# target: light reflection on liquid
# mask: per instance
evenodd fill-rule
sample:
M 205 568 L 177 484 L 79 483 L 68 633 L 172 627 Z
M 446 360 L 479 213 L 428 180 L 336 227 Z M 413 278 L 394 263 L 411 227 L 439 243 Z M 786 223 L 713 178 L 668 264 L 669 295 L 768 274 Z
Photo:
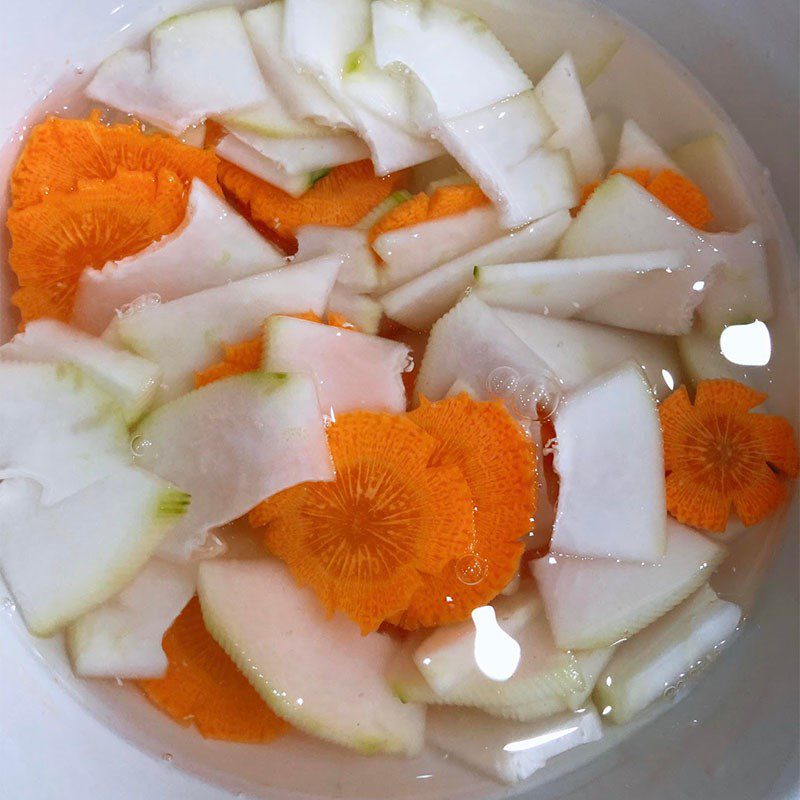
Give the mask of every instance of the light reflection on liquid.
M 770 362 L 772 346 L 769 328 L 762 322 L 757 320 L 748 324 L 727 326 L 720 336 L 720 348 L 723 356 L 731 363 L 743 366 L 765 366 Z
M 578 730 L 578 726 L 574 725 L 557 729 L 540 735 L 517 741 L 507 743 L 502 749 L 507 752 L 518 752 L 538 747 L 548 743 L 562 738 Z
M 494 607 L 484 606 L 474 609 L 471 615 L 476 631 L 474 647 L 475 662 L 480 671 L 488 678 L 495 681 L 505 681 L 512 677 L 518 668 L 521 658 L 521 649 L 519 643 L 498 625 Z

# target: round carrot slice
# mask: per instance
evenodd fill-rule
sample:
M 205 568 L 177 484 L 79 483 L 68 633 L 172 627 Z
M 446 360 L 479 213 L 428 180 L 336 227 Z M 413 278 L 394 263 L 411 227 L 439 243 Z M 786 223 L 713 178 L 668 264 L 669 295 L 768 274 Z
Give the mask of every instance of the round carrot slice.
M 81 180 L 113 178 L 118 168 L 155 173 L 164 168 L 178 176 L 187 187 L 195 176 L 219 192 L 216 174 L 218 159 L 213 151 L 191 147 L 170 136 L 162 134 L 145 134 L 137 124 L 106 125 L 101 121 L 100 112 L 94 111 L 88 120 L 51 117 L 34 128 L 12 174 L 11 187 L 14 208 L 24 208 L 37 203 L 52 193 L 72 192 Z
M 704 231 L 713 218 L 708 199 L 699 187 L 684 176 L 672 170 L 662 170 L 647 185 L 647 190 L 655 197 L 690 225 Z
M 384 233 L 417 224 L 427 220 L 430 202 L 430 198 L 426 193 L 421 192 L 396 206 L 383 215 L 370 229 L 368 238 L 371 245 L 377 237 Z
M 273 713 L 229 657 L 208 632 L 203 621 L 200 603 L 195 595 L 164 635 L 162 645 L 168 660 L 167 674 L 161 679 L 142 680 L 138 683 L 152 703 L 178 723 L 185 726 L 193 723 L 203 737 L 235 742 L 254 743 L 270 742 L 288 730 L 288 724 Z
M 375 631 L 384 620 L 405 609 L 413 595 L 423 586 L 425 577 L 437 575 L 449 563 L 467 553 L 473 537 L 473 502 L 465 477 L 456 466 L 431 463 L 439 442 L 403 415 L 357 412 L 340 416 L 329 430 L 329 443 L 336 470 L 335 481 L 301 484 L 270 498 L 251 512 L 250 519 L 254 526 L 266 525 L 265 542 L 272 553 L 285 561 L 299 584 L 312 586 L 329 614 L 340 610 L 357 622 L 364 634 Z
M 478 402 L 464 394 L 431 404 L 422 399 L 420 407 L 408 414 L 409 419 L 439 441 L 431 461 L 432 465 L 455 466 L 464 474 L 474 502 L 475 518 L 475 537 L 467 555 L 450 561 L 436 576 L 424 576 L 423 584 L 413 596 L 407 609 L 392 621 L 407 629 L 438 626 L 466 619 L 474 608 L 488 603 L 507 585 L 517 570 L 524 547 L 522 539 L 532 531 L 537 497 L 537 477 L 535 453 L 531 443 L 501 402 Z
M 156 174 L 119 169 L 112 179 L 79 181 L 74 192 L 51 192 L 44 201 L 23 209 L 12 209 L 7 216 L 12 241 L 8 260 L 21 288 L 13 297 L 22 314 L 23 322 L 45 315 L 68 322 L 79 276 L 85 268 L 101 268 L 109 261 L 132 255 L 176 228 L 184 217 L 187 198 L 185 186 L 175 174 L 163 168 Z

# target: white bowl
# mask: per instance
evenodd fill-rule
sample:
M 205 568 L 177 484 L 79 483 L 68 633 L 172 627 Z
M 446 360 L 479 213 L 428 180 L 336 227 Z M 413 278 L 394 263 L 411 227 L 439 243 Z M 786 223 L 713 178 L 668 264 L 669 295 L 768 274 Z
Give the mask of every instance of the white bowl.
M 0 796 L 30 800 L 95 797 L 123 800 L 182 798 L 217 800 L 239 796 L 281 798 L 485 798 L 513 796 L 431 751 L 413 764 L 387 758 L 367 760 L 308 740 L 282 741 L 265 749 L 207 742 L 163 718 L 134 693 L 111 684 L 82 682 L 73 679 L 58 641 L 34 642 L 7 603 L 0 583 Z M 604 743 L 567 755 L 537 778 L 536 798 L 583 800 L 694 798 L 706 800 L 786 800 L 800 796 L 797 774 L 797 503 L 787 516 L 741 548 L 726 569 L 755 559 L 769 574 L 742 636 L 687 698 L 652 721 L 610 751 Z M 606 3 L 648 29 L 710 85 L 747 134 L 762 162 L 772 167 L 783 205 L 796 220 L 796 56 L 792 39 L 797 27 L 796 3 L 773 0 L 766 5 L 720 0 L 616 0 Z M 65 11 L 62 0 L 10 3 L 0 13 L 4 44 L 0 51 L 0 72 L 4 102 L 0 108 L 0 141 L 15 139 L 0 154 L 0 177 L 5 178 L 32 108 L 31 124 L 46 110 L 60 110 L 71 86 L 78 85 L 99 59 L 133 39 L 176 10 L 203 4 L 184 0 L 84 0 Z M 771 328 L 778 351 L 769 378 L 772 408 L 797 421 L 797 267 L 795 250 L 782 213 L 756 158 L 738 135 L 727 131 L 776 242 L 771 269 L 779 316 Z M 724 113 L 671 58 L 656 54 L 648 68 L 667 71 L 658 92 L 664 117 L 658 133 L 667 147 L 729 122 Z M 525 64 L 527 0 L 462 0 L 462 4 L 478 7 Z M 15 324 L 8 307 L 9 278 L 0 278 L 3 338 L 9 336 Z M 775 563 L 769 562 L 785 522 L 790 522 Z M 687 118 L 669 110 L 694 106 L 698 113 Z M 545 0 L 556 9 L 574 0 Z M 597 9 L 602 24 L 617 24 Z

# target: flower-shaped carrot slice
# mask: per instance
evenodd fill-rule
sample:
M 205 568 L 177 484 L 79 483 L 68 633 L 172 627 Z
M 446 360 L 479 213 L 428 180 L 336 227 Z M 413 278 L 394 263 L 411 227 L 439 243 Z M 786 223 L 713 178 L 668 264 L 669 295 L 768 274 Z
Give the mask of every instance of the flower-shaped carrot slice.
M 431 196 L 427 219 L 431 220 L 451 215 L 464 213 L 474 208 L 489 204 L 490 200 L 476 184 L 460 184 L 441 187 L 435 190 Z
M 468 617 L 473 609 L 489 602 L 506 586 L 517 570 L 524 546 L 521 540 L 532 530 L 537 498 L 537 478 L 535 452 L 531 443 L 501 402 L 477 402 L 464 394 L 432 404 L 422 400 L 420 407 L 407 415 L 411 420 L 440 441 L 430 464 L 457 466 L 465 476 L 473 498 L 475 513 L 475 536 L 468 556 L 453 560 L 435 576 L 426 577 L 405 612 L 393 620 L 406 629 L 435 626 L 462 620 Z
M 288 724 L 273 713 L 229 657 L 208 632 L 204 624 L 199 601 L 195 595 L 164 635 L 162 645 L 168 660 L 168 669 L 164 678 L 138 681 L 150 701 L 174 720 L 183 725 L 194 724 L 204 737 L 236 742 L 257 743 L 270 742 L 288 730 Z
M 381 218 L 377 220 L 370 230 L 368 238 L 371 245 L 380 234 L 411 226 L 425 221 L 428 217 L 430 198 L 426 193 L 420 192 L 386 212 Z
M 765 400 L 765 395 L 739 383 L 728 380 L 700 381 L 693 405 L 685 387 L 681 387 L 659 406 L 664 443 L 667 507 L 670 514 L 683 523 L 706 530 L 720 532 L 725 530 L 730 514 L 733 509 L 746 526 L 757 524 L 774 512 L 787 496 L 786 478 L 796 478 L 800 470 L 794 433 L 788 421 L 781 417 L 749 412 Z
M 113 178 L 119 167 L 129 170 L 155 173 L 164 168 L 177 175 L 187 187 L 196 176 L 219 192 L 216 174 L 218 159 L 213 151 L 187 146 L 174 137 L 162 134 L 145 134 L 137 124 L 106 125 L 101 121 L 99 112 L 95 111 L 87 120 L 50 117 L 34 128 L 15 168 L 11 180 L 12 197 L 15 208 L 23 208 L 37 203 L 53 192 L 72 192 L 81 180 Z
M 187 199 L 186 187 L 175 174 L 165 169 L 159 170 L 157 174 L 119 169 L 112 179 L 78 181 L 75 191 L 50 193 L 42 202 L 23 209 L 12 209 L 7 216 L 12 239 L 9 261 L 21 287 L 14 297 L 24 322 L 37 317 L 46 316 L 68 321 L 79 276 L 85 268 L 101 268 L 109 261 L 132 255 L 176 228 L 184 217 Z
M 376 630 L 384 620 L 405 609 L 424 584 L 425 577 L 439 574 L 446 566 L 467 552 L 473 537 L 473 502 L 465 477 L 456 466 L 431 463 L 440 443 L 403 415 L 359 412 L 341 415 L 329 430 L 329 443 L 336 470 L 334 482 L 305 483 L 284 491 L 257 506 L 249 517 L 254 526 L 265 525 L 265 542 L 272 553 L 285 561 L 299 584 L 312 586 L 329 615 L 340 610 L 357 622 L 364 634 Z

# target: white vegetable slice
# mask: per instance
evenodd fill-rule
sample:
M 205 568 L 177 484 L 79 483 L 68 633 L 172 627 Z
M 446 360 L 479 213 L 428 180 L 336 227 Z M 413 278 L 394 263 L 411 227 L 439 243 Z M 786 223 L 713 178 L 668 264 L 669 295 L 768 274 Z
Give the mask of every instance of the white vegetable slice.
M 658 411 L 649 385 L 637 365 L 631 362 L 570 393 L 559 406 L 554 420 L 558 443 L 555 453 L 554 466 L 561 480 L 551 548 L 555 553 L 636 561 L 656 562 L 664 555 L 666 543 L 666 508 L 663 447 Z M 636 459 L 620 444 L 627 441 L 636 452 Z
M 234 520 L 277 492 L 302 482 L 333 480 L 333 470 L 314 384 L 308 376 L 263 373 L 257 371 L 215 382 L 168 403 L 145 417 L 134 432 L 139 464 L 192 492 L 194 500 L 188 514 L 172 532 L 160 550 L 161 554 L 174 560 L 186 560 L 203 544 L 210 529 Z
M 381 219 L 384 215 L 394 208 L 412 197 L 411 193 L 406 190 L 400 190 L 394 192 L 387 198 L 372 209 L 353 226 L 357 230 L 369 231 L 377 221 Z
M 133 467 L 126 467 L 51 506 L 41 505 L 40 489 L 33 481 L 22 479 L 7 480 L 0 484 L 0 566 L 28 627 L 34 635 L 47 636 L 111 597 L 132 579 L 188 508 L 189 496 L 154 475 Z
M 496 315 L 532 350 L 546 363 L 561 382 L 563 390 L 568 391 L 631 359 L 644 370 L 648 380 L 658 398 L 666 398 L 682 381 L 681 365 L 673 339 L 603 326 L 576 320 L 563 320 L 541 315 L 495 308 Z
M 338 283 L 354 292 L 371 292 L 378 287 L 378 273 L 374 257 L 367 238 L 367 231 L 353 228 L 346 228 L 318 225 L 306 225 L 298 228 L 295 233 L 299 246 L 294 260 L 302 262 L 322 255 L 337 254 L 343 258 L 343 263 L 338 276 Z
M 511 784 L 521 783 L 546 765 L 548 760 L 568 750 L 602 738 L 602 723 L 595 709 L 591 706 L 579 712 L 572 712 L 544 719 L 523 723 L 492 718 L 478 711 L 441 707 L 428 710 L 427 740 L 445 752 L 490 777 Z
M 628 119 L 623 125 L 621 132 L 617 157 L 612 170 L 624 170 L 645 169 L 655 173 L 668 170 L 681 174 L 681 169 L 667 154 L 635 121 Z
M 213 636 L 235 662 L 272 710 L 303 732 L 367 754 L 380 752 L 415 755 L 423 748 L 425 717 L 424 707 L 402 704 L 389 690 L 383 673 L 395 647 L 390 638 L 378 633 L 362 636 L 354 623 L 339 613 L 329 620 L 311 589 L 298 587 L 286 568 L 277 562 L 265 559 L 254 561 L 204 562 L 200 568 L 198 591 L 206 625 Z
M 616 723 L 624 723 L 663 695 L 668 688 L 684 678 L 695 665 L 710 655 L 733 635 L 741 619 L 741 610 L 737 605 L 719 599 L 712 589 L 706 585 L 651 626 L 621 646 L 600 678 L 595 693 L 595 700 L 599 708 L 604 709 L 604 717 Z
M 402 376 L 409 362 L 410 351 L 405 345 L 375 336 L 300 319 L 275 315 L 267 320 L 264 330 L 264 359 L 262 368 L 269 372 L 300 372 L 309 374 L 315 381 L 321 411 L 333 419 L 339 414 L 359 410 L 400 413 L 406 410 L 406 397 Z
M 152 558 L 127 587 L 103 604 L 74 621 L 66 631 L 66 644 L 74 671 L 79 677 L 139 679 L 164 677 L 167 667 L 167 659 L 162 647 L 163 635 L 195 592 L 197 564 L 178 564 L 158 558 Z
M 385 264 L 380 267 L 381 287 L 386 291 L 393 289 L 428 271 L 434 267 L 462 255 L 503 235 L 496 210 L 489 206 L 472 209 L 462 214 L 452 215 L 380 234 L 372 245 Z
M 535 561 L 532 567 L 558 647 L 586 649 L 607 647 L 636 633 L 664 614 L 703 584 L 726 556 L 726 548 L 668 518 L 666 554 L 655 564 L 622 563 L 608 559 L 588 559 L 551 555 Z
M 120 339 L 130 349 L 159 364 L 162 368 L 163 380 L 160 393 L 160 400 L 171 399 L 189 390 L 194 386 L 193 373 L 221 360 L 223 344 L 237 342 L 257 336 L 265 319 L 275 313 L 293 314 L 311 311 L 319 316 L 324 312 L 341 263 L 339 256 L 324 256 L 302 264 L 297 264 L 206 290 L 162 304 L 147 307 L 119 319 L 117 326 Z
M 535 87 L 535 96 L 556 126 L 556 131 L 547 143 L 551 149 L 566 149 L 569 153 L 577 181 L 582 185 L 598 180 L 604 175 L 605 162 L 584 95 L 573 58 L 570 53 L 564 53 Z
M 338 284 L 333 287 L 329 297 L 328 310 L 339 313 L 356 326 L 362 332 L 368 334 L 377 334 L 383 315 L 383 308 L 381 304 L 371 297 L 355 293 L 346 287 Z
M 381 300 L 388 317 L 413 329 L 423 330 L 429 327 L 455 304 L 471 284 L 475 267 L 521 260 L 531 260 L 545 257 L 553 250 L 570 223 L 570 215 L 566 210 L 551 215 L 462 255 L 455 259 L 439 266 L 384 295 Z
M 30 478 L 42 486 L 42 502 L 46 505 L 56 503 L 102 479 L 131 462 L 129 438 L 122 410 L 109 394 L 72 364 L 60 364 L 0 362 L 0 424 L 3 434 L 0 438 L 0 478 Z
M 418 394 L 432 401 L 441 399 L 458 378 L 474 388 L 480 398 L 485 399 L 489 397 L 487 382 L 493 370 L 499 367 L 512 367 L 522 376 L 549 374 L 547 365 L 507 327 L 501 321 L 493 311 L 475 296 L 471 295 L 465 298 L 435 324 L 431 330 L 426 350 L 420 366 L 416 387 Z
M 347 116 L 313 76 L 301 73 L 287 60 L 282 46 L 284 5 L 281 0 L 275 0 L 243 14 L 243 21 L 259 64 L 291 114 L 298 119 L 310 119 L 327 126 L 350 128 L 350 122 Z
M 72 315 L 74 325 L 96 335 L 104 332 L 117 310 L 144 294 L 157 293 L 163 302 L 285 265 L 285 257 L 200 180 L 195 179 L 192 184 L 185 218 L 180 227 L 137 254 L 116 262 L 109 262 L 101 270 L 87 269 L 81 274 Z
M 130 424 L 136 421 L 148 407 L 154 398 L 160 378 L 160 370 L 156 364 L 126 351 L 112 347 L 102 340 L 86 334 L 56 320 L 39 319 L 28 322 L 24 330 L 0 348 L 0 360 L 32 362 L 69 362 L 82 370 L 113 398 L 119 405 L 126 423 Z
M 89 97 L 138 116 L 177 135 L 210 116 L 236 110 L 262 102 L 266 97 L 264 82 L 239 14 L 232 6 L 170 17 L 151 32 L 150 52 L 139 50 L 121 50 L 103 63 L 86 90 Z
M 424 3 L 419 0 L 376 0 L 372 5 L 372 26 L 378 66 L 401 65 L 414 73 L 425 89 L 439 119 L 445 120 L 474 111 L 530 89 L 531 82 L 482 19 L 473 14 L 436 2 Z
M 742 376 L 737 374 L 737 369 L 722 353 L 719 335 L 710 335 L 698 330 L 693 330 L 688 334 L 678 338 L 677 345 L 680 356 L 687 375 L 693 384 L 702 380 L 718 378 L 733 380 L 739 380 Z

